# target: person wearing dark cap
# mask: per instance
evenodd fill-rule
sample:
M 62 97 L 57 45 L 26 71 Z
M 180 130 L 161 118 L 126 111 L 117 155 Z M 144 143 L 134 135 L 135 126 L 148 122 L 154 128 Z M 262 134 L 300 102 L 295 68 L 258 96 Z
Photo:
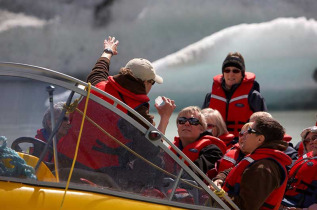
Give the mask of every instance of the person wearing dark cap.
M 258 82 L 255 81 L 255 74 L 250 72 L 245 72 L 245 65 L 243 56 L 237 52 L 227 54 L 222 66 L 222 74 L 216 75 L 213 79 L 213 84 L 211 93 L 207 93 L 202 108 L 210 108 L 217 109 L 221 114 L 226 123 L 228 131 L 234 135 L 237 140 L 243 125 L 248 122 L 252 113 L 259 111 L 267 111 L 267 109 L 264 98 L 260 93 L 260 88 Z

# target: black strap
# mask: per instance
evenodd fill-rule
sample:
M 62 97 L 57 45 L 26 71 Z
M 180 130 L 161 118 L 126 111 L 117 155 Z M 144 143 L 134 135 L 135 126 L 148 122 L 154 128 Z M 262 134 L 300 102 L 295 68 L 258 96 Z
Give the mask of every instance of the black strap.
M 270 209 L 274 209 L 275 207 L 275 205 L 272 205 L 265 202 L 265 203 L 261 206 L 266 207 Z
M 118 91 L 118 93 L 124 103 L 126 104 L 126 103 L 121 92 Z

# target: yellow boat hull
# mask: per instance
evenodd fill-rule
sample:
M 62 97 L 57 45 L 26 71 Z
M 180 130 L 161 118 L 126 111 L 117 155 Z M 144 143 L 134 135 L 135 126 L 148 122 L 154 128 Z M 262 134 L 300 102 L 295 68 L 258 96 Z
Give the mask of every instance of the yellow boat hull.
M 20 209 L 27 210 L 53 210 L 60 209 L 63 197 L 64 191 L 57 188 L 47 188 L 39 187 L 18 183 L 0 181 L 0 186 L 1 210 L 8 210 Z M 62 209 L 68 210 L 73 209 L 87 209 L 91 210 L 104 209 L 136 209 L 140 210 L 144 209 L 163 210 L 175 210 L 180 208 L 152 203 L 106 195 L 96 193 L 84 192 L 73 190 L 68 190 Z

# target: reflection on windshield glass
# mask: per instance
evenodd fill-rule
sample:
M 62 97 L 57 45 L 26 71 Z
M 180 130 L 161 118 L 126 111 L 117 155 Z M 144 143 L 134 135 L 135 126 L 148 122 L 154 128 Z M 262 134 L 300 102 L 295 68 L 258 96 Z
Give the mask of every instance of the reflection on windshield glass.
M 88 103 L 86 116 L 82 131 L 81 128 L 86 97 L 78 97 L 78 93 L 71 99 L 71 108 L 66 106 L 69 93 L 63 98 L 54 96 L 62 95 L 66 92 L 71 93 L 66 89 L 56 86 L 51 100 L 52 105 L 45 103 L 50 96 L 46 88 L 52 84 L 24 80 L 13 83 L 15 88 L 8 88 L 12 82 L 2 82 L 5 91 L 10 91 L 10 95 L 2 91 L 1 95 L 8 104 L 2 104 L 3 112 L 7 112 L 6 118 L 1 118 L 0 123 L 3 129 L 1 134 L 8 137 L 8 147 L 12 144 L 12 148 L 21 154 L 25 153 L 30 155 L 19 155 L 25 160 L 27 164 L 35 168 L 38 181 L 53 183 L 58 182 L 66 186 L 72 166 L 72 161 L 77 154 L 76 160 L 70 181 L 71 186 L 84 186 L 92 189 L 109 189 L 118 192 L 124 192 L 136 194 L 143 197 L 155 198 L 183 203 L 207 206 L 211 205 L 210 198 L 203 188 L 170 157 L 163 149 L 152 144 L 134 125 L 111 110 L 90 99 Z M 78 138 L 81 132 L 81 138 L 77 151 L 76 149 Z M 37 167 L 37 162 L 41 157 L 42 163 Z M 57 148 L 52 144 L 56 139 Z M 54 137 L 52 131 L 57 126 Z M 55 148 L 57 152 L 57 158 L 54 157 Z

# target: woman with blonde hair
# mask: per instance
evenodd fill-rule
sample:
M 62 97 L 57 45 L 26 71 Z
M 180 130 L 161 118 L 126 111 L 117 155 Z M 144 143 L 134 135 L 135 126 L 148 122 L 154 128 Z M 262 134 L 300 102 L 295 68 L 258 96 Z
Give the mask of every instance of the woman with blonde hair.
M 178 115 L 176 120 L 178 136 L 175 137 L 173 143 L 192 161 L 205 173 L 209 170 L 214 167 L 215 162 L 219 160 L 223 155 L 225 153 L 226 149 L 224 142 L 217 138 L 210 135 L 206 132 L 206 121 L 204 116 L 201 112 L 200 108 L 196 106 L 189 106 L 180 111 Z M 166 169 L 170 172 L 174 172 L 175 168 L 173 164 L 175 161 L 170 161 L 166 158 L 165 163 Z M 173 148 L 170 147 L 171 150 L 176 153 Z
M 211 108 L 206 108 L 202 110 L 202 114 L 204 115 L 206 120 L 207 126 L 206 130 L 212 133 L 212 135 L 219 138 L 226 144 L 228 150 L 231 147 L 236 143 L 238 142 L 234 141 L 234 135 L 229 133 L 227 129 L 226 125 L 219 111 Z

